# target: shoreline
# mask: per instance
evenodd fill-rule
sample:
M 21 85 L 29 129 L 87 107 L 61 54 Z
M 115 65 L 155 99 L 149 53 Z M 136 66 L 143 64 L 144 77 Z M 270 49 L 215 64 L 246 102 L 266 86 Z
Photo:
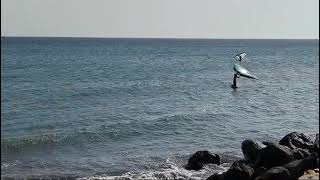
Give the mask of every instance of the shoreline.
M 119 175 L 97 175 L 87 176 L 65 175 L 52 175 L 44 176 L 31 175 L 26 177 L 20 176 L 1 176 L 1 179 L 9 180 L 14 179 L 71 179 L 69 180 L 78 179 L 82 180 L 93 179 L 118 180 L 151 179 L 153 180 L 162 179 L 179 179 L 198 180 L 202 179 L 211 180 L 227 180 L 231 179 L 246 180 L 273 180 L 267 176 L 284 176 L 282 180 L 302 180 L 310 177 L 319 178 L 319 134 L 317 134 L 315 139 L 302 133 L 292 132 L 282 138 L 279 143 L 269 142 L 260 142 L 248 139 L 242 141 L 241 149 L 243 153 L 243 157 L 229 159 L 223 154 L 218 155 L 208 151 L 198 151 L 190 156 L 187 163 L 181 167 L 168 160 L 167 164 L 162 168 L 136 172 L 129 172 Z

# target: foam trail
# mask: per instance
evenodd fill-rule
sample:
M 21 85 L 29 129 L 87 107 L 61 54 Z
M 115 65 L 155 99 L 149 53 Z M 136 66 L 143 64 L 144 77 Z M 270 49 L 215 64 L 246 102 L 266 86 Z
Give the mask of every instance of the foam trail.
M 169 160 L 168 159 L 165 165 L 163 166 L 166 166 L 161 168 L 161 167 L 157 170 L 149 170 L 138 172 L 128 172 L 122 175 L 118 176 L 114 176 L 104 175 L 87 177 L 77 178 L 80 180 L 95 180 L 93 179 L 102 180 L 133 180 L 137 179 L 142 180 L 172 180 L 176 179 L 183 180 L 200 180 L 205 179 L 215 173 L 221 173 L 227 170 L 227 169 L 229 165 L 228 163 L 222 164 L 221 166 L 213 165 L 208 165 L 204 166 L 204 168 L 198 171 L 190 171 L 178 166 Z

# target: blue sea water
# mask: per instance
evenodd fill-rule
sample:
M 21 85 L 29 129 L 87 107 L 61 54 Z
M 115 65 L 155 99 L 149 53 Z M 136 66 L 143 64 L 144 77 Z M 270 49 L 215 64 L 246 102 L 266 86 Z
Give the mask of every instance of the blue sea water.
M 197 179 L 206 178 L 214 172 L 224 171 L 229 161 L 242 157 L 240 145 L 245 138 L 278 142 L 285 134 L 295 131 L 306 133 L 312 136 L 319 131 L 319 40 L 266 40 L 142 39 L 56 38 L 1 38 L 1 176 L 18 177 L 69 176 L 73 177 L 113 179 L 123 177 L 138 179 Z M 209 150 L 225 157 L 225 166 L 209 166 L 200 171 L 186 171 L 183 167 L 189 156 L 198 150 Z M 233 55 L 243 51 L 248 54 L 242 65 L 259 77 L 259 81 L 240 77 L 237 90 L 230 88 L 233 78 Z

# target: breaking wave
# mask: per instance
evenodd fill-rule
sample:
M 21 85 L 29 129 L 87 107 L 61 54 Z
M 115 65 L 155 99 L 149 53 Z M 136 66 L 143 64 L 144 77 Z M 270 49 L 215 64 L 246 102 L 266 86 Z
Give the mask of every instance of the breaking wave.
M 139 172 L 128 172 L 118 176 L 106 175 L 107 174 L 102 175 L 86 177 L 81 177 L 77 179 L 82 180 L 137 180 L 135 179 L 144 180 L 177 180 L 175 179 L 184 180 L 198 180 L 205 179 L 213 174 L 217 173 L 221 173 L 227 170 L 230 164 L 228 163 L 223 163 L 223 164 L 219 166 L 215 165 L 208 165 L 204 166 L 204 168 L 198 171 L 191 170 L 191 171 L 184 169 L 183 167 L 176 164 L 168 159 L 167 159 L 166 163 L 162 164 L 158 169 L 152 169 Z

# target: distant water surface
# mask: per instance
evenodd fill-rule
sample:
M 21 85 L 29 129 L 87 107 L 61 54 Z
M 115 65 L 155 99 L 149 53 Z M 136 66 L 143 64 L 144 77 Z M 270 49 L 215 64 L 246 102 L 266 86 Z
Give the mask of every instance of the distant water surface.
M 259 140 L 278 141 L 289 132 L 296 131 L 313 135 L 319 131 L 319 40 L 213 40 L 159 39 L 97 39 L 75 38 L 1 38 L 1 44 L 1 176 L 14 177 L 37 176 L 41 177 L 50 176 L 94 177 L 114 178 L 118 176 L 140 179 L 154 179 L 169 178 L 196 179 L 205 178 L 215 172 L 223 172 L 228 165 L 207 167 L 203 170 L 198 172 L 184 170 L 183 166 L 190 155 L 198 150 L 208 150 L 223 155 L 227 162 L 242 156 L 240 146 L 245 137 Z M 246 60 L 241 64 L 261 79 L 257 80 L 241 78 L 238 81 L 239 88 L 234 90 L 230 87 L 233 77 L 233 55 L 243 51 L 247 53 Z

